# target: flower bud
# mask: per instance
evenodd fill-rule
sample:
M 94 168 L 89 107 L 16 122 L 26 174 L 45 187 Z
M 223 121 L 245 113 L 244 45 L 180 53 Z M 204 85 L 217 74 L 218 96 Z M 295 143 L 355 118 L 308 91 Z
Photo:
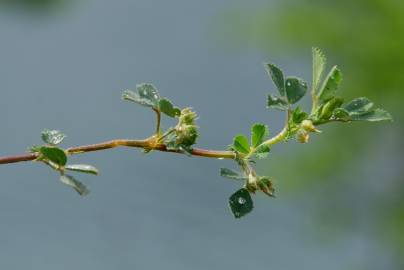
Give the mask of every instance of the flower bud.
M 198 115 L 189 108 L 184 108 L 181 112 L 181 114 L 179 118 L 179 125 L 194 125 L 195 121 Z
M 254 174 L 250 173 L 248 177 L 248 179 L 246 185 L 247 190 L 253 193 L 255 193 L 257 191 L 258 187 L 258 178 Z
M 311 132 L 321 132 L 312 124 L 314 123 L 310 120 L 306 120 L 308 119 L 302 121 L 301 126 L 304 131 Z
M 274 190 L 272 182 L 266 177 L 261 177 L 258 183 L 260 190 L 269 196 L 274 197 L 275 190 Z
M 176 127 L 176 144 L 181 145 L 181 144 L 189 146 L 195 144 L 198 136 L 197 126 L 193 125 L 181 125 Z
M 304 130 L 300 130 L 297 134 L 297 138 L 298 142 L 303 143 L 307 143 L 309 141 L 309 137 L 310 137 L 308 132 Z
M 198 135 L 198 128 L 195 124 L 195 121 L 198 115 L 189 108 L 184 108 L 181 112 L 177 126 L 175 127 L 176 139 L 176 144 L 179 145 L 183 145 L 190 146 L 196 143 L 196 142 Z

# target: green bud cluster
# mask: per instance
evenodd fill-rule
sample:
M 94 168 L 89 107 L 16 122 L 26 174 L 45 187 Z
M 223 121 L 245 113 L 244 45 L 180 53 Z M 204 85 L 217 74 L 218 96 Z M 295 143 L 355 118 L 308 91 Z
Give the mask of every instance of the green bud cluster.
M 302 143 L 306 143 L 308 142 L 310 137 L 310 133 L 317 132 L 315 133 L 319 133 L 321 132 L 317 129 L 316 128 L 311 120 L 306 119 L 305 121 L 304 119 L 300 125 L 300 128 L 298 132 L 297 133 L 297 138 L 298 142 Z
M 199 135 L 198 132 L 198 126 L 195 125 L 195 121 L 197 117 L 197 114 L 189 108 L 184 108 L 181 112 L 177 126 L 175 128 L 176 140 L 176 144 L 179 145 L 183 145 L 190 146 L 196 143 L 196 141 Z
M 248 176 L 245 187 L 249 192 L 254 193 L 259 190 L 271 197 L 274 197 L 275 190 L 273 186 L 272 182 L 268 177 L 264 176 L 256 176 L 255 174 L 251 173 Z

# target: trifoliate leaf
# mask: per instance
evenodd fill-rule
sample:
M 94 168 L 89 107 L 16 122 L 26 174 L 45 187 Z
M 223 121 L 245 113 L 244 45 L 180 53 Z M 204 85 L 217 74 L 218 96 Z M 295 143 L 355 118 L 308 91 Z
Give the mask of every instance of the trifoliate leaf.
M 247 137 L 241 134 L 235 137 L 233 143 L 233 149 L 236 151 L 244 154 L 248 154 L 250 151 L 250 146 Z
M 91 174 L 96 175 L 98 175 L 98 169 L 91 165 L 81 164 L 73 164 L 71 165 L 66 165 L 65 168 L 67 170 L 79 172 Z
M 66 135 L 61 132 L 57 130 L 50 130 L 46 129 L 42 131 L 41 136 L 42 140 L 46 143 L 51 145 L 55 145 L 59 144 L 65 139 Z
M 181 111 L 178 107 L 174 107 L 172 103 L 167 99 L 163 98 L 159 100 L 159 110 L 163 113 L 170 117 L 176 117 L 180 116 L 181 112 Z
M 265 66 L 266 70 L 277 88 L 281 96 L 285 96 L 285 85 L 284 76 L 282 70 L 275 65 L 270 63 L 266 63 Z
M 302 80 L 302 79 L 295 77 L 287 77 L 286 80 L 285 86 L 287 98 L 289 103 L 291 104 L 295 104 L 297 102 L 306 94 L 307 90 L 307 83 Z
M 134 91 L 128 90 L 124 91 L 122 97 L 125 100 L 131 101 L 147 107 L 151 107 L 155 109 L 157 109 L 160 98 L 160 96 L 156 88 L 151 84 L 140 84 L 136 86 L 137 90 L 137 93 L 133 92 Z
M 89 192 L 88 188 L 82 183 L 73 177 L 69 175 L 63 175 L 60 177 L 60 181 L 64 184 L 73 188 L 79 195 L 84 196 L 88 194 Z
M 373 108 L 374 104 L 373 102 L 372 102 L 368 99 L 364 97 L 359 97 L 361 98 L 357 98 L 344 105 L 343 108 L 350 113 L 355 113 L 360 114 L 368 112 Z
M 269 134 L 268 128 L 266 125 L 258 123 L 257 123 L 253 125 L 251 129 L 251 145 L 252 147 L 256 147 L 261 144 L 264 140 Z
M 319 48 L 312 48 L 313 66 L 313 78 L 312 87 L 315 94 L 317 90 L 321 81 L 322 74 L 324 70 L 326 63 L 326 58 L 325 56 Z
M 350 114 L 351 120 L 354 121 L 367 121 L 371 122 L 384 121 L 392 121 L 392 116 L 387 111 L 380 109 L 376 109 L 374 110 L 366 113 L 360 114 Z
M 220 171 L 220 175 L 223 177 L 236 180 L 246 180 L 247 178 L 238 172 L 234 171 L 230 169 L 225 168 L 221 168 Z
M 232 212 L 235 218 L 240 218 L 251 212 L 253 209 L 253 202 L 249 192 L 246 189 L 242 188 L 233 194 L 229 199 L 229 205 Z
M 319 100 L 322 102 L 326 101 L 334 96 L 335 96 L 337 90 L 339 85 L 342 80 L 342 74 L 339 69 L 335 66 L 334 66 L 329 73 L 325 79 L 319 91 L 318 96 Z
M 287 101 L 279 97 L 272 95 L 268 95 L 267 103 L 267 107 L 269 108 L 273 108 L 278 110 L 282 110 L 283 111 L 288 109 L 288 105 Z
M 39 149 L 41 151 L 40 152 L 44 158 L 60 166 L 64 166 L 67 162 L 67 157 L 64 151 L 64 150 L 61 149 L 56 147 L 50 147 L 44 146 Z

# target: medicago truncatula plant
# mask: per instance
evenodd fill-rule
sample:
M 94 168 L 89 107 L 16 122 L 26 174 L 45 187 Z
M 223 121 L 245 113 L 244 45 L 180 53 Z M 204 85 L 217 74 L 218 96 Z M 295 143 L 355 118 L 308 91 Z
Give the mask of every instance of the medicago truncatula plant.
M 257 174 L 254 165 L 256 160 L 266 158 L 274 145 L 294 139 L 301 143 L 308 143 L 311 133 L 320 133 L 318 126 L 333 122 L 372 121 L 381 121 L 392 120 L 390 114 L 382 109 L 374 108 L 374 104 L 367 98 L 361 97 L 345 103 L 337 94 L 337 90 L 342 79 L 341 71 L 335 65 L 324 78 L 323 74 L 326 63 L 326 58 L 318 48 L 313 48 L 313 76 L 311 88 L 312 107 L 310 112 L 306 112 L 300 107 L 295 105 L 305 96 L 308 86 L 305 81 L 297 77 L 285 76 L 282 70 L 272 63 L 265 64 L 266 71 L 272 80 L 278 91 L 277 95 L 269 94 L 267 100 L 267 108 L 284 111 L 286 116 L 285 125 L 281 131 L 270 138 L 268 128 L 265 124 L 257 123 L 252 126 L 250 140 L 243 134 L 235 136 L 232 143 L 227 150 L 207 150 L 194 147 L 200 134 L 196 124 L 197 114 L 190 108 L 181 109 L 173 105 L 171 101 L 161 96 L 155 87 L 151 84 L 141 84 L 137 86 L 136 92 L 128 90 L 124 91 L 122 98 L 149 108 L 156 113 L 156 128 L 154 134 L 146 139 L 138 140 L 128 140 L 118 139 L 96 144 L 64 149 L 58 146 L 65 138 L 64 134 L 55 130 L 44 130 L 41 135 L 45 145 L 30 147 L 30 153 L 14 156 L 0 157 L 0 164 L 32 161 L 44 163 L 59 173 L 61 182 L 73 188 L 82 196 L 86 195 L 89 191 L 86 186 L 68 173 L 72 172 L 85 173 L 97 175 L 98 171 L 94 166 L 82 164 L 68 164 L 68 157 L 75 154 L 104 150 L 121 146 L 141 148 L 146 153 L 158 151 L 187 154 L 185 155 L 221 159 L 233 159 L 240 170 L 236 171 L 222 167 L 220 171 L 221 176 L 231 179 L 240 181 L 242 187 L 229 197 L 229 205 L 234 217 L 239 218 L 251 212 L 253 208 L 253 201 L 251 195 L 257 192 L 262 192 L 270 197 L 274 197 L 274 188 L 270 177 Z M 166 130 L 161 130 L 161 119 L 162 115 L 178 119 L 177 125 Z

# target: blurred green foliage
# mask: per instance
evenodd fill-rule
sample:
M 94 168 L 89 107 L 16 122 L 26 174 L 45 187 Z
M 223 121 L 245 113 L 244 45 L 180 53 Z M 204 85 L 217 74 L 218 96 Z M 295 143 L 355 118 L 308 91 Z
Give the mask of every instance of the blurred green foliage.
M 30 12 L 37 12 L 39 13 L 52 11 L 63 7 L 70 1 L 62 0 L 0 0 L 0 6 L 2 6 L 17 10 L 25 11 Z M 69 2 L 73 2 L 73 0 L 72 1 Z
M 392 254 L 398 269 L 404 269 L 404 195 L 403 168 L 394 164 L 395 168 L 387 167 L 392 162 L 404 159 L 404 149 L 402 141 L 404 113 L 402 102 L 404 95 L 404 0 L 343 0 L 335 1 L 313 0 L 285 0 L 272 3 L 257 10 L 233 10 L 225 15 L 227 25 L 231 25 L 232 38 L 239 45 L 255 46 L 268 54 L 286 54 L 291 58 L 307 61 L 300 56 L 307 55 L 311 46 L 317 46 L 323 49 L 333 63 L 338 63 L 344 75 L 341 89 L 346 97 L 367 96 L 381 104 L 392 113 L 395 122 L 391 124 L 367 125 L 353 123 L 351 129 L 345 129 L 337 124 L 323 129 L 328 135 L 314 138 L 308 147 L 299 149 L 297 154 L 291 158 L 288 152 L 282 158 L 277 156 L 264 166 L 279 178 L 280 189 L 305 193 L 310 189 L 322 190 L 323 195 L 316 194 L 313 205 L 320 224 L 316 229 L 328 227 L 329 232 L 341 230 L 345 232 L 362 228 L 364 219 L 368 238 L 380 245 L 389 247 L 386 252 Z M 355 177 L 362 174 L 366 166 L 370 167 L 374 174 L 380 169 L 385 176 L 383 179 L 374 179 L 378 176 Z M 370 188 L 374 181 L 379 181 L 380 190 L 375 191 Z M 377 165 L 376 160 L 383 163 Z M 335 142 L 330 146 L 330 140 Z

